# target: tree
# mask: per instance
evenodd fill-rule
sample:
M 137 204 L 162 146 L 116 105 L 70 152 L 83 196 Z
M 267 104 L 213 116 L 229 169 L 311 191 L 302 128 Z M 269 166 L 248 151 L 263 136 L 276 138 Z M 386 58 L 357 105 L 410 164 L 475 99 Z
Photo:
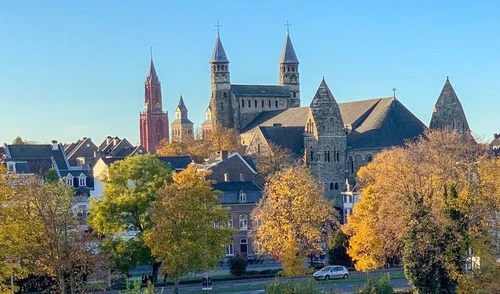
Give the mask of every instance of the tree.
M 222 207 L 220 203 L 220 192 L 212 190 L 212 182 L 205 180 L 206 171 L 198 172 L 195 166 L 191 165 L 183 171 L 173 176 L 173 184 L 163 188 L 153 206 L 152 217 L 154 225 L 152 229 L 146 233 L 145 241 L 158 261 L 163 262 L 163 272 L 174 280 L 175 293 L 178 293 L 178 287 L 180 278 L 189 272 L 199 272 L 215 268 L 224 255 L 224 245 L 229 244 L 233 233 L 233 228 L 217 226 L 227 222 L 229 218 L 227 209 Z
M 293 155 L 290 150 L 280 147 L 270 142 L 271 153 L 258 153 L 252 154 L 253 158 L 255 159 L 255 163 L 260 175 L 263 179 L 266 179 L 273 174 L 287 167 L 295 166 L 301 164 L 300 160 Z
M 13 140 L 12 144 L 15 145 L 22 145 L 27 144 L 26 141 L 25 141 L 19 136 L 18 136 Z
M 408 142 L 404 148 L 396 148 L 382 152 L 367 166 L 361 169 L 358 174 L 362 189 L 361 202 L 355 205 L 353 215 L 348 218 L 348 225 L 344 228 L 351 235 L 349 253 L 355 261 L 366 259 L 366 253 L 380 262 L 386 257 L 396 254 L 402 255 L 405 268 L 405 274 L 417 293 L 455 293 L 459 282 L 465 279 L 464 267 L 470 249 L 474 256 L 481 256 L 481 266 L 495 263 L 493 258 L 492 233 L 491 223 L 495 223 L 495 215 L 500 205 L 499 196 L 499 183 L 492 175 L 500 171 L 497 159 L 485 157 L 486 151 L 469 136 L 451 131 L 429 131 L 416 142 Z
M 123 161 L 116 162 L 110 166 L 108 175 L 103 180 L 105 185 L 103 199 L 99 200 L 92 199 L 91 204 L 89 223 L 96 233 L 104 235 L 115 235 L 120 232 L 139 231 L 133 239 L 128 241 L 124 240 L 127 244 L 117 241 L 113 241 L 113 237 L 107 238 L 103 247 L 110 255 L 115 257 L 115 265 L 122 270 L 129 269 L 139 264 L 151 263 L 153 267 L 153 276 L 155 280 L 160 266 L 151 255 L 150 250 L 144 243 L 143 237 L 146 232 L 152 228 L 151 213 L 151 204 L 156 198 L 159 191 L 163 186 L 171 181 L 171 170 L 153 155 L 138 155 L 125 158 Z M 129 249 L 123 251 L 124 247 Z
M 332 224 L 337 222 L 337 216 L 332 203 L 326 200 L 318 182 L 313 178 L 308 169 L 301 167 L 288 167 L 271 176 L 266 183 L 263 197 L 259 202 L 252 214 L 254 241 L 259 245 L 262 252 L 269 254 L 282 261 L 285 275 L 292 276 L 304 273 L 304 263 L 306 256 L 320 250 L 320 245 L 323 241 L 324 233 L 329 233 Z
M 329 258 L 329 264 L 343 265 L 349 268 L 352 264 L 352 260 L 347 253 L 347 248 L 349 243 L 348 238 L 341 230 L 336 230 L 333 235 L 330 242 L 328 250 Z
M 183 138 L 183 141 L 174 141 L 169 143 L 168 141 L 162 141 L 156 152 L 158 156 L 167 156 L 190 155 L 196 163 L 201 163 L 212 154 L 218 151 L 228 151 L 232 152 L 236 151 L 242 153 L 244 149 L 240 142 L 240 137 L 238 132 L 234 129 L 225 128 L 221 127 L 217 127 L 216 129 L 208 133 L 205 137 L 196 139 L 189 137 Z

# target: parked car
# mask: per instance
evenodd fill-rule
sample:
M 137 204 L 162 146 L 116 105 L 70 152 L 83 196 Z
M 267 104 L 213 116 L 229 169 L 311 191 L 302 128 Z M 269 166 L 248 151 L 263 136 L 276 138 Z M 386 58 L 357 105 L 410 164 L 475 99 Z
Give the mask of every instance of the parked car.
M 331 265 L 329 266 L 324 267 L 321 269 L 313 273 L 313 277 L 317 280 L 327 280 L 335 278 L 341 278 L 346 279 L 349 277 L 349 273 L 347 269 L 343 266 L 337 265 Z

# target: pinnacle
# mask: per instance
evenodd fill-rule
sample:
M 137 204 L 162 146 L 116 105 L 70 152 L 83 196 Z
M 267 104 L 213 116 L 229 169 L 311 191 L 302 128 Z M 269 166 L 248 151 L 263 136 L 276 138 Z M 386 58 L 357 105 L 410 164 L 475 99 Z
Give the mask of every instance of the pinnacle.
M 210 62 L 213 63 L 229 63 L 221 41 L 220 38 L 219 34 L 217 37 L 215 46 L 213 54 Z
M 287 32 L 285 43 L 282 52 L 279 62 L 281 64 L 298 64 L 299 62 L 294 50 L 293 45 L 290 38 L 290 36 Z

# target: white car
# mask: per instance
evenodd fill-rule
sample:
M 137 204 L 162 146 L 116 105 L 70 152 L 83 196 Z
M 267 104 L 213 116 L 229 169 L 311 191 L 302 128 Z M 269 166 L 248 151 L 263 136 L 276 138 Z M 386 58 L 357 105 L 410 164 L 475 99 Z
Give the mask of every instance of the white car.
M 323 268 L 313 273 L 313 277 L 317 280 L 327 280 L 335 278 L 341 278 L 346 279 L 349 277 L 349 273 L 347 269 L 343 266 L 337 265 L 331 265 Z

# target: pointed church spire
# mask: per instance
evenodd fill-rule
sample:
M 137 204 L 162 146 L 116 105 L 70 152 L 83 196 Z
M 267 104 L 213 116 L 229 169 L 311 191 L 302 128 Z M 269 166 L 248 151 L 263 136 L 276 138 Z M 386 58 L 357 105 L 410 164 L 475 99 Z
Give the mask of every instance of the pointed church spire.
M 294 50 L 290 37 L 289 33 L 287 28 L 286 38 L 285 42 L 279 62 L 281 64 L 299 64 L 299 62 Z
M 179 101 L 178 106 L 177 108 L 182 111 L 186 111 L 187 113 L 187 107 L 185 105 L 185 103 L 184 103 L 182 94 L 181 93 Z
M 430 129 L 449 129 L 461 132 L 470 132 L 469 126 L 462 106 L 456 93 L 447 76 L 446 81 L 435 105 L 430 124 Z
M 218 33 L 215 46 L 212 57 L 210 62 L 213 63 L 229 63 L 229 60 L 228 60 L 221 41 L 220 38 L 219 33 Z
M 151 57 L 150 67 L 149 69 L 147 77 L 147 80 L 155 83 L 159 83 L 159 79 L 156 72 L 152 56 Z

